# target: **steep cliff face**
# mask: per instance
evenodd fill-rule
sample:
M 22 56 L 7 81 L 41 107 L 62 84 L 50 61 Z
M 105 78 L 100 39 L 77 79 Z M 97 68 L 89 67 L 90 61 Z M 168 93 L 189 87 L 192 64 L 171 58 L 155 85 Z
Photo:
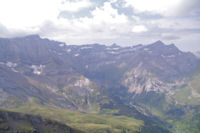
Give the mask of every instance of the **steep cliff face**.
M 143 63 L 141 62 L 136 68 L 132 68 L 132 69 L 124 73 L 123 77 L 122 78 L 122 83 L 125 87 L 129 88 L 128 92 L 131 93 L 133 93 L 137 95 L 142 94 L 140 93 L 145 92 L 147 93 L 151 91 L 161 93 L 169 93 L 177 88 L 181 88 L 185 83 L 185 78 L 175 80 L 172 82 L 165 81 L 160 79 L 156 74 L 149 71 L 143 67 Z
M 140 63 L 137 67 L 132 69 L 124 74 L 124 77 L 122 79 L 122 84 L 128 88 L 129 88 L 128 92 L 130 93 L 141 94 L 143 91 L 148 92 L 152 91 L 159 92 L 164 92 L 169 90 L 170 89 L 169 86 L 168 86 L 157 78 L 155 75 L 149 72 L 147 72 L 147 70 L 142 68 L 142 63 Z

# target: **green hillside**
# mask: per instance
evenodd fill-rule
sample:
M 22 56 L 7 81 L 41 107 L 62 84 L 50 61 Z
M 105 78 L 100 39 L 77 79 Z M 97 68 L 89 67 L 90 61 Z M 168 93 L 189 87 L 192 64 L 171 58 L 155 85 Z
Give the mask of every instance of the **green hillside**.
M 128 133 L 133 133 L 140 132 L 140 131 L 144 124 L 142 121 L 131 118 L 124 116 L 114 116 L 108 115 L 88 114 L 75 111 L 61 109 L 49 107 L 45 107 L 33 105 L 31 106 L 28 105 L 23 107 L 19 108 L 13 110 L 19 112 L 29 113 L 37 115 L 41 115 L 47 118 L 59 121 L 68 125 L 74 128 L 84 131 L 88 133 L 106 133 L 110 132 L 115 133 L 122 133 L 120 132 L 125 131 Z
M 56 121 L 51 120 L 40 117 L 41 116 L 30 115 L 19 113 L 2 110 L 0 110 L 0 133 L 82 133 L 82 131 L 79 131 L 72 128 L 64 124 L 60 123 Z

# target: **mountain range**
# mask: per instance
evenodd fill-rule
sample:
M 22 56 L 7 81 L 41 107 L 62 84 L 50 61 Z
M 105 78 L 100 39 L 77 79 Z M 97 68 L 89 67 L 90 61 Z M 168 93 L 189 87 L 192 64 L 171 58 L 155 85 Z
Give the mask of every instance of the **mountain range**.
M 173 44 L 167 45 L 160 41 L 147 45 L 141 45 L 122 47 L 115 44 L 108 46 L 100 44 L 68 45 L 64 43 L 43 38 L 37 35 L 29 35 L 29 36 L 13 38 L 0 38 L 0 108 L 20 113 L 26 113 L 34 115 L 40 115 L 46 118 L 55 120 L 68 125 L 84 132 L 117 132 L 154 133 L 185 132 L 196 133 L 200 132 L 200 59 L 191 52 L 184 52 L 180 50 Z

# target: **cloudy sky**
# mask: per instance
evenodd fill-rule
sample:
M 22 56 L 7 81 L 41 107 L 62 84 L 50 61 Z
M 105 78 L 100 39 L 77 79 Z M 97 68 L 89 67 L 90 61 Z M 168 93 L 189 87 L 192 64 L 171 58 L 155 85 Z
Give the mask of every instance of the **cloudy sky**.
M 0 0 L 0 37 L 9 37 L 22 36 L 30 34 L 38 34 L 42 37 L 46 37 L 52 39 L 66 42 L 68 44 L 81 44 L 100 43 L 109 45 L 113 43 L 116 43 L 122 46 L 141 44 L 148 44 L 158 40 L 161 40 L 167 44 L 174 43 L 181 49 L 187 51 L 200 51 L 200 0 Z

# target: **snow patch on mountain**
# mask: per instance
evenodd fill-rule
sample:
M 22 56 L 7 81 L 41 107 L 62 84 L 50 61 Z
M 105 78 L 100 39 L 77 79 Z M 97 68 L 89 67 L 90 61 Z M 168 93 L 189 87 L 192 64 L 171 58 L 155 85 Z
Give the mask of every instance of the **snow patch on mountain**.
M 94 47 L 84 46 L 79 49 L 83 50 L 86 49 L 90 49 Z
M 76 53 L 78 54 L 73 55 L 76 57 L 77 57 L 81 54 Z
M 32 64 L 31 69 L 33 69 L 33 73 L 37 75 L 41 75 L 43 71 L 43 70 L 45 67 L 45 65 L 33 65 Z
M 160 55 L 164 58 L 173 58 L 177 56 L 175 55 L 162 55 L 164 54 Z
M 17 63 L 9 62 L 8 63 L 7 61 L 6 66 L 12 68 L 17 66 Z
M 71 49 L 70 49 L 65 50 L 69 53 L 70 51 L 71 53 Z
M 61 47 L 65 46 L 65 44 L 59 44 L 60 48 Z
M 74 85 L 74 86 L 79 87 L 83 87 L 91 85 L 90 84 L 90 80 L 86 78 L 81 78 L 81 79 L 76 81 Z

